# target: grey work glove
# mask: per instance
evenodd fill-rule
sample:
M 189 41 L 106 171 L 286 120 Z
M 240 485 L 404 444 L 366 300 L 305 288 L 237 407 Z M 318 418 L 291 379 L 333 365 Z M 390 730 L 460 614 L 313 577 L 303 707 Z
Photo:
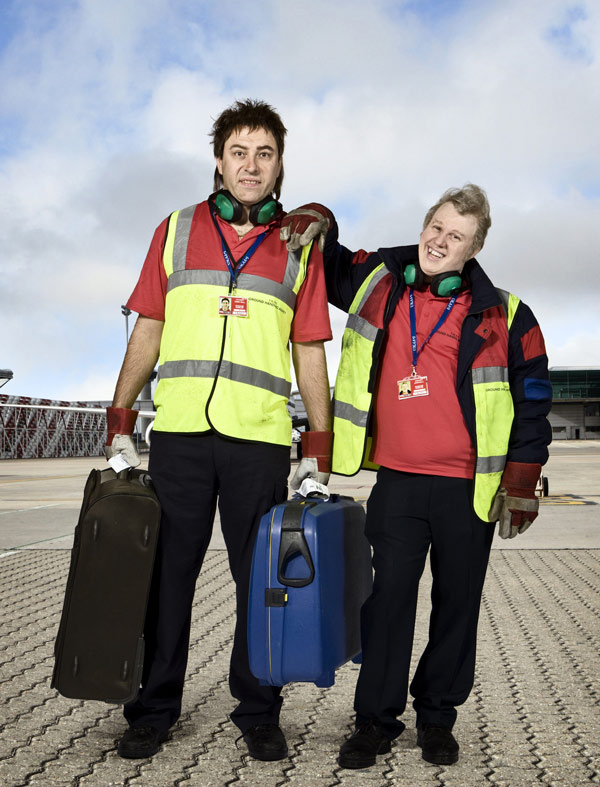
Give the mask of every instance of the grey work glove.
M 110 445 L 106 445 L 104 449 L 106 457 L 110 464 L 116 472 L 131 467 L 137 467 L 141 461 L 133 440 L 132 436 L 118 434 L 114 436 Z
M 316 481 L 326 487 L 329 480 L 330 474 L 326 472 L 319 472 L 318 467 L 318 462 L 317 458 L 312 457 L 302 458 L 290 483 L 291 488 L 295 490 L 299 489 L 304 479 L 310 478 Z
M 537 516 L 540 502 L 536 499 L 518 498 L 508 495 L 506 489 L 500 489 L 496 495 L 490 511 L 490 520 L 499 522 L 498 534 L 502 539 L 513 538 L 527 530 Z
M 107 439 L 105 447 L 105 454 L 111 466 L 117 473 L 129 467 L 137 467 L 140 463 L 140 458 L 133 441 L 132 436 L 138 415 L 138 411 L 129 408 L 113 407 L 107 407 Z
M 287 241 L 286 246 L 288 250 L 293 251 L 307 245 L 318 237 L 318 249 L 323 252 L 326 236 L 333 219 L 331 212 L 324 206 L 317 203 L 310 203 L 290 211 L 282 220 L 280 231 L 280 241 Z
M 327 431 L 306 431 L 301 434 L 302 458 L 295 473 L 290 482 L 292 489 L 297 490 L 305 478 L 310 478 L 327 487 L 330 474 L 333 432 Z
M 535 494 L 536 485 L 541 471 L 541 464 L 535 463 L 523 463 L 508 461 L 505 467 L 500 484 L 500 488 L 493 502 L 490 512 L 490 521 L 499 521 L 499 536 L 504 539 L 511 538 L 526 531 L 538 515 L 539 502 Z

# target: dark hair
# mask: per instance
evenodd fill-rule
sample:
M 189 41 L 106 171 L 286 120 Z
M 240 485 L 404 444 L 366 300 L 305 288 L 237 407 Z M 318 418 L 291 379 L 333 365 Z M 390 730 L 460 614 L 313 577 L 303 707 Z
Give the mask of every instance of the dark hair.
M 452 203 L 460 215 L 473 215 L 477 221 L 477 229 L 470 253 L 471 255 L 483 247 L 487 233 L 491 225 L 490 207 L 485 191 L 476 185 L 469 183 L 460 188 L 450 188 L 444 193 L 435 205 L 431 207 L 426 215 L 423 225 L 423 230 L 427 227 L 438 209 L 444 204 L 448 202 Z
M 257 129 L 264 129 L 272 134 L 277 144 L 278 156 L 281 160 L 284 150 L 284 142 L 287 131 L 277 111 L 266 102 L 250 99 L 243 101 L 237 101 L 221 113 L 214 122 L 211 132 L 214 156 L 219 159 L 223 158 L 224 147 L 231 134 L 244 128 L 248 128 L 253 131 Z M 275 197 L 279 200 L 284 173 L 283 166 L 274 186 Z M 214 191 L 220 190 L 223 186 L 222 178 L 216 167 L 214 178 Z

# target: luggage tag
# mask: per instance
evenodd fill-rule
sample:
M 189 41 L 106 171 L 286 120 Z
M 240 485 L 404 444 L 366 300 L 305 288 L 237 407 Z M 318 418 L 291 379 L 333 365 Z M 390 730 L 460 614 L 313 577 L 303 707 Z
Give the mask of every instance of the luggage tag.
M 233 316 L 248 317 L 248 299 L 245 297 L 230 295 L 225 296 L 219 296 L 219 307 L 218 312 L 219 316 Z
M 309 477 L 307 477 L 302 482 L 299 488 L 291 498 L 293 500 L 303 500 L 311 498 L 319 498 L 326 501 L 329 500 L 330 495 L 329 492 L 328 487 Z
M 110 467 L 118 474 L 124 470 L 128 470 L 131 466 L 126 460 L 123 456 L 121 452 L 112 457 L 107 460 Z
M 405 400 L 416 397 L 429 395 L 428 380 L 427 376 L 418 375 L 414 369 L 412 375 L 397 381 L 398 389 L 398 400 Z

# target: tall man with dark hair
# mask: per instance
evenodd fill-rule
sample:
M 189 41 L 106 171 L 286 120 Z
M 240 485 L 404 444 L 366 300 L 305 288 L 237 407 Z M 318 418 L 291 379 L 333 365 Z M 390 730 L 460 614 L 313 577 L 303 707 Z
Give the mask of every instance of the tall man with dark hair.
M 355 693 L 356 731 L 341 747 L 338 763 L 345 768 L 371 767 L 405 728 L 400 718 L 406 706 L 418 587 L 429 551 L 433 579 L 429 639 L 410 686 L 417 723 L 417 741 L 427 762 L 448 765 L 458 761 L 459 746 L 452 733 L 459 705 L 467 699 L 474 681 L 477 626 L 481 596 L 496 520 L 501 538 L 511 538 L 527 529 L 537 515 L 536 485 L 552 434 L 547 420 L 552 394 L 543 337 L 532 311 L 513 294 L 496 289 L 474 257 L 483 246 L 491 221 L 487 197 L 478 186 L 447 190 L 426 215 L 418 245 L 352 252 L 337 243 L 336 221 L 327 209 L 315 203 L 289 213 L 281 234 L 294 247 L 319 236 L 325 244 L 326 277 L 330 302 L 349 313 L 334 395 L 333 472 L 352 476 L 363 464 L 379 471 L 367 505 L 366 533 L 373 547 L 374 589 L 362 610 L 362 664 Z
M 139 462 L 131 437 L 137 413 L 131 408 L 158 360 L 157 410 L 150 450 L 149 469 L 162 509 L 160 537 L 145 630 L 146 656 L 139 698 L 124 707 L 129 727 L 118 745 L 121 757 L 140 758 L 155 754 L 180 714 L 190 635 L 191 610 L 196 580 L 210 539 L 217 504 L 236 588 L 237 620 L 230 670 L 230 690 L 239 702 L 231 717 L 240 730 L 253 758 L 277 760 L 287 755 L 287 744 L 278 723 L 281 704 L 280 689 L 261 685 L 249 671 L 246 633 L 249 577 L 253 544 L 260 517 L 273 505 L 286 500 L 290 462 L 291 424 L 287 407 L 291 386 L 289 342 L 299 386 L 311 427 L 303 442 L 304 459 L 291 483 L 296 487 L 307 474 L 327 484 L 332 435 L 329 388 L 323 342 L 331 338 L 321 252 L 310 244 L 297 252 L 287 252 L 278 239 L 283 212 L 278 201 L 282 183 L 285 128 L 276 110 L 261 101 L 237 102 L 217 118 L 211 131 L 216 162 L 214 192 L 206 201 L 173 213 L 157 227 L 137 285 L 126 306 L 139 313 L 108 413 L 107 457 L 118 455 L 133 467 Z

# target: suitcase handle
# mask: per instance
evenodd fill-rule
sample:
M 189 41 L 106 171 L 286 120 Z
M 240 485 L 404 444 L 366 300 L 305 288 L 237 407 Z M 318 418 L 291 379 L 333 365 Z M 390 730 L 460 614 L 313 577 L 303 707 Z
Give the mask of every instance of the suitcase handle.
M 308 507 L 304 504 L 296 504 L 292 501 L 285 510 L 281 526 L 280 546 L 279 550 L 277 580 L 281 585 L 297 588 L 307 586 L 314 580 L 315 572 L 311 554 L 306 541 L 301 523 L 303 512 Z M 308 577 L 287 577 L 284 573 L 284 567 L 288 560 L 295 555 L 301 555 L 308 566 L 310 572 Z

